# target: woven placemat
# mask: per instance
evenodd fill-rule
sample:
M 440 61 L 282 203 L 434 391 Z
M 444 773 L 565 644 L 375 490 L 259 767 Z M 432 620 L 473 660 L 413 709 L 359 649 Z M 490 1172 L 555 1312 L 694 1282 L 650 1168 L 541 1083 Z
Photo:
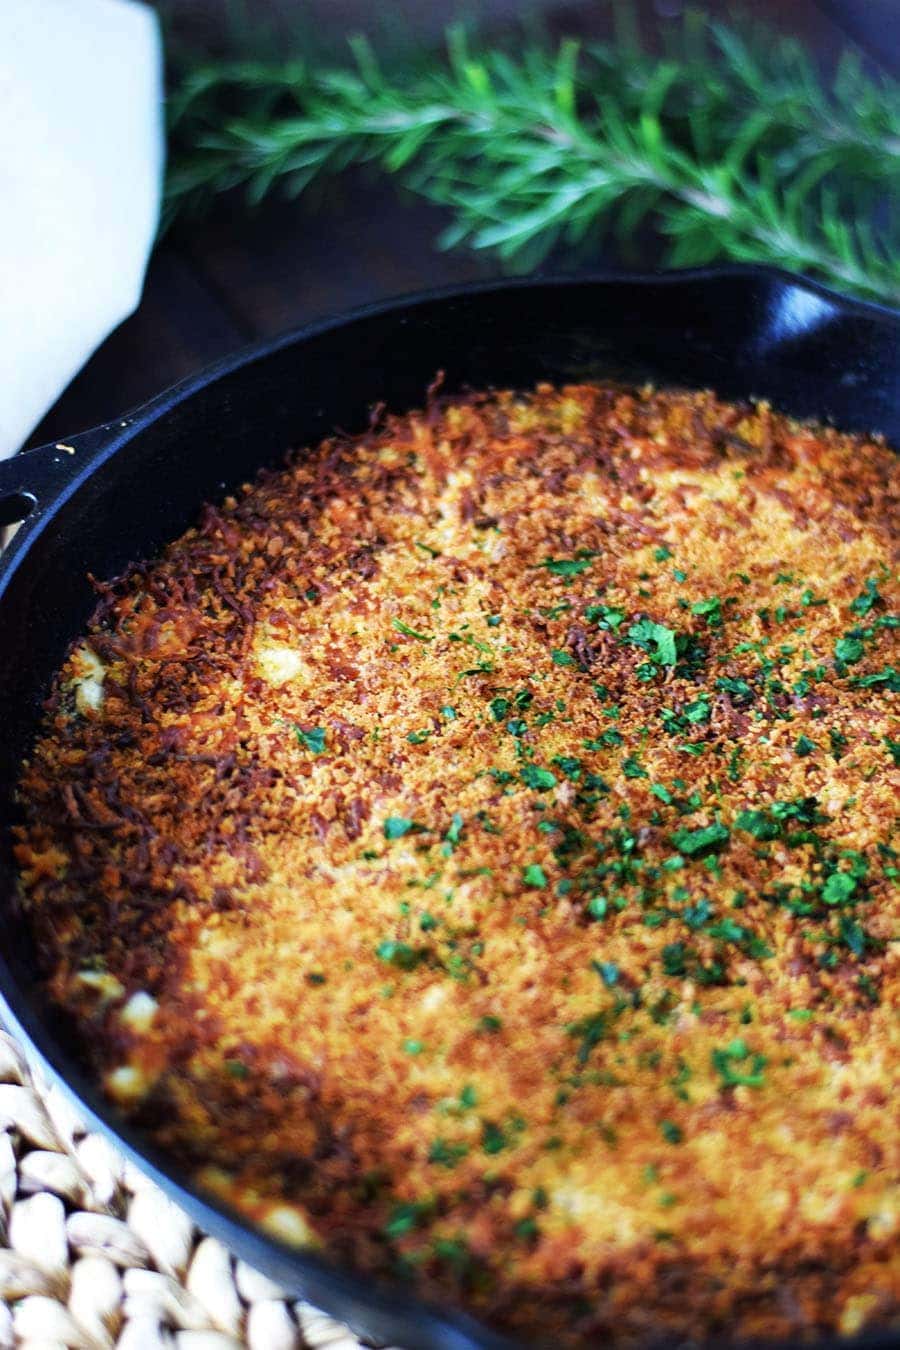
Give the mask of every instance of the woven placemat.
M 359 1350 L 358 1336 L 309 1305 L 289 1298 L 273 1282 L 233 1256 L 221 1243 L 199 1231 L 187 1215 L 99 1135 L 86 1131 L 65 1094 L 32 1071 L 18 1042 L 0 1030 L 0 1347 L 23 1347 L 27 1350 L 238 1350 L 300 1350 L 304 1347 Z

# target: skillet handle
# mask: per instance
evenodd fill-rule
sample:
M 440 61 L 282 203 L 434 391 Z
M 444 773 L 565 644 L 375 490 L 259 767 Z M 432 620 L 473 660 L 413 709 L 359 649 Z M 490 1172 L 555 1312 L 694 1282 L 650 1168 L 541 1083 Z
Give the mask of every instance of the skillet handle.
M 22 452 L 0 462 L 0 542 L 3 527 L 22 522 L 51 505 L 59 498 L 109 437 L 110 426 L 102 426 L 80 434 L 65 441 Z

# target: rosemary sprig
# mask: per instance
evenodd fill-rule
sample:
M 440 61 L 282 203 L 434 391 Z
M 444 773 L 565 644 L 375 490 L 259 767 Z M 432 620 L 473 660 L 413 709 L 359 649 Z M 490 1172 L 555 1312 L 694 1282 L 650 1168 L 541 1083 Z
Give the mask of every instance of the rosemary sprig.
M 517 56 L 497 46 L 475 52 L 462 29 L 448 31 L 446 60 L 417 70 L 385 70 L 362 39 L 352 42 L 353 64 L 325 67 L 294 61 L 224 61 L 196 65 L 177 78 L 170 102 L 171 154 L 166 199 L 170 216 L 203 206 L 216 194 L 243 184 L 252 202 L 260 201 L 277 183 L 289 194 L 301 193 L 315 180 L 369 162 L 453 213 L 439 243 L 496 250 L 506 263 L 521 269 L 537 265 L 560 243 L 585 249 L 611 227 L 626 244 L 647 223 L 668 239 L 666 262 L 679 267 L 724 258 L 775 263 L 822 278 L 850 292 L 900 304 L 900 234 L 891 201 L 900 171 L 900 86 L 885 78 L 872 78 L 848 52 L 827 89 L 798 43 L 771 34 L 706 23 L 689 14 L 662 54 L 650 55 L 628 34 L 607 45 L 526 43 Z

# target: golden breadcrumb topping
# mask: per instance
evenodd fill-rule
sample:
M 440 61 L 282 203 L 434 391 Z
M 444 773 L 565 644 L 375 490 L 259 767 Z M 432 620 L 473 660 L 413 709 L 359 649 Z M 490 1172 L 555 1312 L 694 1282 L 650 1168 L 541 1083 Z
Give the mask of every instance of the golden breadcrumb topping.
M 898 461 L 881 442 L 795 423 L 767 408 L 721 404 L 711 394 L 578 386 L 430 400 L 424 411 L 376 420 L 364 436 L 332 438 L 214 508 L 159 558 L 103 585 L 92 625 L 64 664 L 20 792 L 26 816 L 17 849 L 26 912 L 38 938 L 50 996 L 70 1014 L 106 1092 L 204 1184 L 278 1235 L 464 1305 L 503 1329 L 571 1342 L 632 1346 L 667 1336 L 774 1337 L 900 1325 L 900 933 L 896 577 Z

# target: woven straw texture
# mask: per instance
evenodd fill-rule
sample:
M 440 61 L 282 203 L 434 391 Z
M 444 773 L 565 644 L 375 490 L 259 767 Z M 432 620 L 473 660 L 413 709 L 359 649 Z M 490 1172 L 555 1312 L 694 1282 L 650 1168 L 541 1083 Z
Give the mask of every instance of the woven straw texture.
M 65 1095 L 33 1074 L 17 1041 L 0 1031 L 0 1346 L 42 1350 L 253 1350 L 357 1350 L 361 1343 L 355 1335 L 306 1303 L 291 1300 L 268 1279 L 232 1256 L 220 1242 L 201 1233 L 178 1207 L 98 1135 L 86 1132 Z

